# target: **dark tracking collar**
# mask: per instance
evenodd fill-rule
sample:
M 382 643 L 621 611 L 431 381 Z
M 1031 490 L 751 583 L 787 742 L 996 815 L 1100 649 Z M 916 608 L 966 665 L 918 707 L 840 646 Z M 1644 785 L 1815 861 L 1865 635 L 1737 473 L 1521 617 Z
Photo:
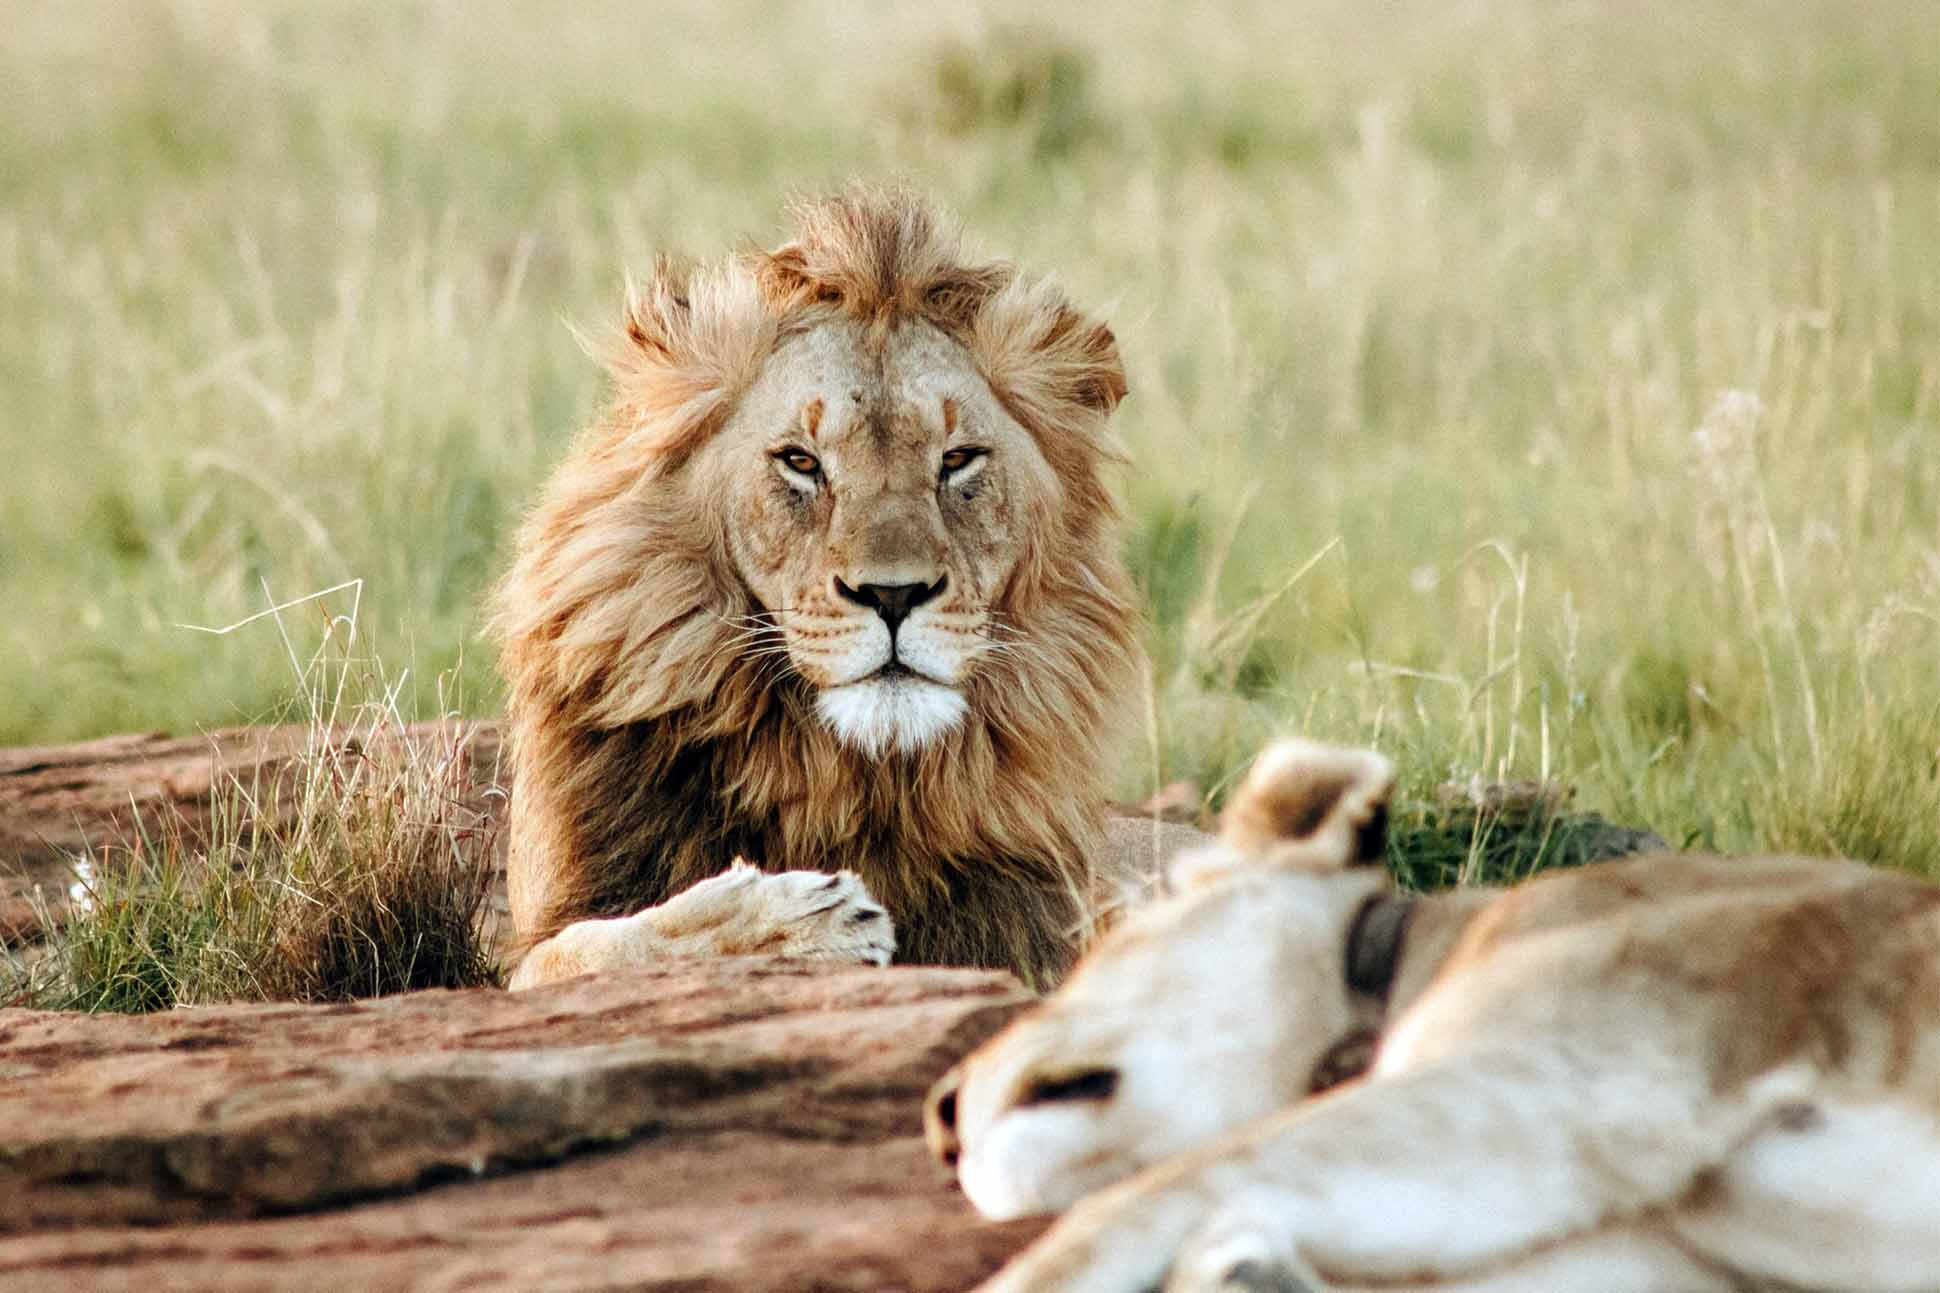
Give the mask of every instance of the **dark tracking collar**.
M 1345 960 L 1345 981 L 1352 991 L 1374 998 L 1385 1009 L 1402 952 L 1416 899 L 1408 895 L 1382 894 L 1370 898 L 1358 912 L 1349 932 Z M 1309 1092 L 1318 1093 L 1364 1074 L 1372 1064 L 1380 1046 L 1381 1028 L 1379 1024 L 1354 1030 L 1340 1039 L 1322 1054 L 1310 1076 Z
M 1371 898 L 1363 905 L 1350 929 L 1346 952 L 1346 982 L 1353 991 L 1370 996 L 1384 1003 L 1390 993 L 1416 899 L 1411 895 L 1382 894 Z

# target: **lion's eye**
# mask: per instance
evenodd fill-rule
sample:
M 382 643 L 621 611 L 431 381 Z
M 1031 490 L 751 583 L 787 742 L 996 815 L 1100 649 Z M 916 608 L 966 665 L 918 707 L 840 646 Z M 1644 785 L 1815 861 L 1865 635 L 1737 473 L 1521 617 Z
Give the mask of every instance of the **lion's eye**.
M 791 470 L 800 474 L 811 476 L 817 474 L 820 469 L 819 460 L 813 455 L 798 447 L 791 446 L 776 452 L 773 457 Z
M 1119 1083 L 1118 1071 L 1110 1068 L 1095 1068 L 1057 1076 L 1043 1077 L 1031 1082 L 1019 1095 L 1016 1104 L 1020 1107 L 1047 1103 L 1108 1101 L 1114 1094 Z
M 986 454 L 987 450 L 976 447 L 956 447 L 945 452 L 941 461 L 941 477 L 946 478 L 962 470 Z

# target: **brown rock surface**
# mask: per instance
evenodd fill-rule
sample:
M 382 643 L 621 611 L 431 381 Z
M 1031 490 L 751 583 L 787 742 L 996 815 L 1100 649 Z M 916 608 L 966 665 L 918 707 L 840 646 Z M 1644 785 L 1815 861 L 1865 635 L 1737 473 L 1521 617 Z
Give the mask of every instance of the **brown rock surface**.
M 343 1006 L 218 1006 L 135 1018 L 0 1012 L 0 1288 L 326 1288 L 623 1287 L 674 1290 L 956 1290 L 977 1282 L 1038 1228 L 981 1224 L 923 1151 L 921 1092 L 951 1061 L 1003 1024 L 1028 998 L 1008 975 L 944 969 L 822 969 L 765 961 L 718 961 L 574 982 L 528 993 L 433 992 Z

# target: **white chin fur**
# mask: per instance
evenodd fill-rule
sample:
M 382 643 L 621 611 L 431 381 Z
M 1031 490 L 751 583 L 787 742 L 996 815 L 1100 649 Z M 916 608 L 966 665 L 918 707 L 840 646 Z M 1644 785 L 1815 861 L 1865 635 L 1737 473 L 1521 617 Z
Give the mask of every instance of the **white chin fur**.
M 962 720 L 968 706 L 956 690 L 917 678 L 904 677 L 889 679 L 869 679 L 821 691 L 817 700 L 817 710 L 841 740 L 872 758 L 894 751 L 914 753 L 939 739 Z

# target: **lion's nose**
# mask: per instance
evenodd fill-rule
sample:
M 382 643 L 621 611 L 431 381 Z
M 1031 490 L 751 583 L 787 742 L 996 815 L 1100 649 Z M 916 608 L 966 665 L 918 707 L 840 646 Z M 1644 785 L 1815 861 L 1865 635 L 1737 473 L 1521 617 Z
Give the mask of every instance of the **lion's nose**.
M 889 584 L 865 583 L 852 587 L 838 577 L 834 580 L 836 591 L 844 598 L 874 610 L 882 617 L 892 634 L 915 608 L 933 599 L 943 591 L 948 576 L 940 576 L 933 584 L 915 583 Z
M 932 1154 L 947 1167 L 955 1167 L 961 1147 L 956 1127 L 958 1090 L 961 1083 L 961 1073 L 959 1067 L 953 1067 L 932 1086 L 926 1098 L 924 1112 L 925 1137 Z

